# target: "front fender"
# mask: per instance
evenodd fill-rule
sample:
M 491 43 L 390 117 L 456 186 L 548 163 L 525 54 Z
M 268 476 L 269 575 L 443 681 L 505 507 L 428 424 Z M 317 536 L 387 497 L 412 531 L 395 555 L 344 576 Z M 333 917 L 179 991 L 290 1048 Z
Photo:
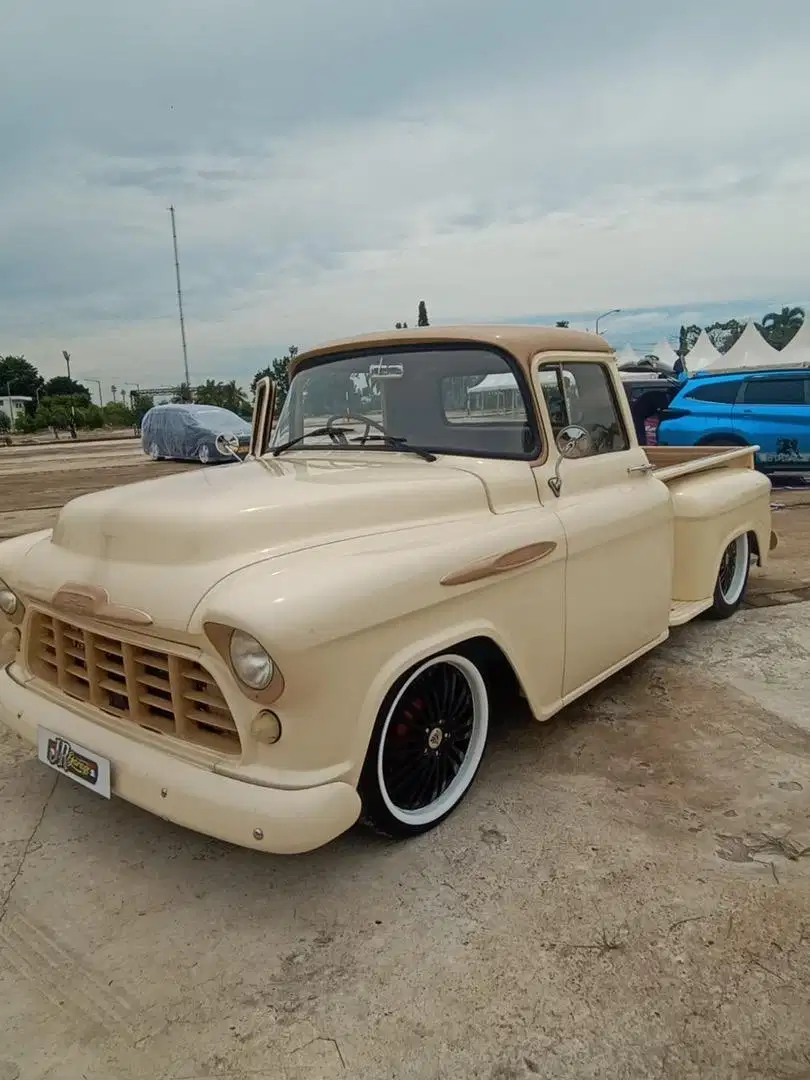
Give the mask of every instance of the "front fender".
M 564 638 L 565 536 L 556 514 L 540 509 L 506 515 L 471 531 L 445 524 L 349 541 L 295 554 L 248 567 L 219 582 L 201 601 L 189 622 L 189 634 L 204 634 L 207 621 L 240 627 L 261 640 L 283 673 L 285 689 L 275 706 L 285 729 L 297 736 L 280 740 L 273 752 L 289 769 L 338 767 L 356 779 L 381 702 L 398 677 L 425 658 L 474 636 L 491 637 L 512 664 L 538 717 L 555 710 L 561 697 Z M 486 558 L 542 540 L 549 544 L 548 556 L 523 567 L 449 587 L 441 579 Z

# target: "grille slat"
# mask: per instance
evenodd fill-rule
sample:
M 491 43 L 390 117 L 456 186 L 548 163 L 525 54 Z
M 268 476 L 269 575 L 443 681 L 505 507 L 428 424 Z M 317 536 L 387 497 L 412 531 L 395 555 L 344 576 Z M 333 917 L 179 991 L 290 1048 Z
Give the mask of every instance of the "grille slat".
M 238 754 L 241 748 L 238 731 L 229 707 L 213 676 L 198 663 L 173 654 L 145 648 L 93 631 L 86 630 L 37 610 L 32 618 L 28 647 L 29 665 L 34 675 L 73 698 L 90 703 L 107 714 L 136 724 L 148 730 L 229 754 Z

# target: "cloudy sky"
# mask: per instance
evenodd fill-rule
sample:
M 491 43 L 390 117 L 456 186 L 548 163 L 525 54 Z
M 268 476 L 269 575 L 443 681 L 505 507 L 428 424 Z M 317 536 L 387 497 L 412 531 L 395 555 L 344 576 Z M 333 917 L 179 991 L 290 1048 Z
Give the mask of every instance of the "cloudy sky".
M 70 349 L 76 374 L 148 384 L 176 381 L 182 374 L 168 205 L 176 204 L 192 379 L 246 377 L 288 346 L 412 320 L 423 297 L 435 322 L 524 319 L 624 308 L 613 324 L 614 342 L 655 340 L 685 310 L 708 313 L 716 302 L 743 313 L 809 296 L 810 197 L 810 4 L 803 0 L 682 0 L 676 5 L 637 0 L 409 0 L 137 0 L 0 0 L 0 135 L 0 353 L 24 352 L 47 376 L 62 372 L 61 348 Z

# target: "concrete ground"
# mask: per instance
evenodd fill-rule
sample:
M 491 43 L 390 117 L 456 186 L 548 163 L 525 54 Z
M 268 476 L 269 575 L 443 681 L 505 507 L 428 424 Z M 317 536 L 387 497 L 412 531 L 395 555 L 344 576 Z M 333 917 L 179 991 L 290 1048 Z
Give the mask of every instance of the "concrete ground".
M 359 828 L 321 851 L 284 860 L 235 849 L 171 826 L 119 801 L 107 802 L 47 771 L 11 733 L 0 733 L 0 1080 L 203 1080 L 339 1080 L 605 1078 L 612 1080 L 776 1080 L 810 1078 L 810 621 L 801 591 L 810 585 L 810 521 L 800 493 L 774 494 L 774 502 L 793 502 L 773 515 L 781 540 L 771 572 L 752 581 L 752 601 L 762 600 L 727 623 L 699 622 L 678 630 L 668 643 L 545 726 L 534 723 L 516 702 L 504 708 L 475 788 L 461 809 L 438 830 L 405 845 L 382 841 Z

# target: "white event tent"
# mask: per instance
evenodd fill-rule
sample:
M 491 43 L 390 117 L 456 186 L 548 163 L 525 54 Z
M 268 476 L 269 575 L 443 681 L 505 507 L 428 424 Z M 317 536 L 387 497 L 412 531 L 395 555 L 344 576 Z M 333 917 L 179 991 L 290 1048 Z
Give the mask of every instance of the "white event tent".
M 663 338 L 651 351 L 652 355 L 656 355 L 661 363 L 671 370 L 673 369 L 677 358 L 677 354 L 670 344 Z
M 715 347 L 705 329 L 703 329 L 691 350 L 687 353 L 684 363 L 687 371 L 690 375 L 705 369 L 709 365 L 723 359 L 720 353 Z
M 779 353 L 779 366 L 810 366 L 810 317 L 805 317 L 801 326 L 789 343 Z
M 701 369 L 705 372 L 776 368 L 780 365 L 780 353 L 767 343 L 753 322 L 747 323 L 741 336 L 727 352 Z
M 636 364 L 641 360 L 640 356 L 628 343 L 623 349 L 617 352 L 615 358 L 618 365 L 621 368 Z

